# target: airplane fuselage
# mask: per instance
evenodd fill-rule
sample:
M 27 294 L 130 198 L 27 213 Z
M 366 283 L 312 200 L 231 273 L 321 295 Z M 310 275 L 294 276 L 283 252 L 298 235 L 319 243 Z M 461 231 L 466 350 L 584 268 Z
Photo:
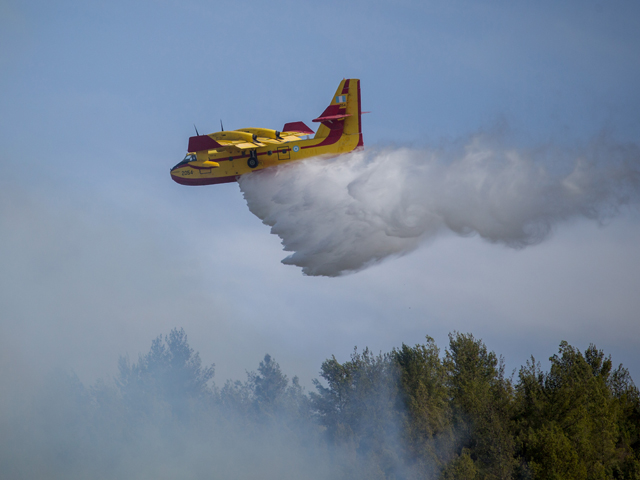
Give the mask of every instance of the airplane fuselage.
M 351 152 L 356 148 L 359 140 L 358 135 L 343 135 L 328 142 L 324 142 L 313 139 L 292 141 L 255 149 L 255 154 L 258 164 L 254 169 L 248 165 L 250 151 L 236 149 L 219 152 L 215 150 L 206 152 L 206 161 L 219 163 L 219 167 L 204 166 L 197 166 L 196 161 L 174 167 L 171 173 L 173 179 L 178 183 L 186 185 L 206 185 L 232 182 L 236 181 L 238 176 L 254 171 L 285 163 L 321 155 L 334 155 Z

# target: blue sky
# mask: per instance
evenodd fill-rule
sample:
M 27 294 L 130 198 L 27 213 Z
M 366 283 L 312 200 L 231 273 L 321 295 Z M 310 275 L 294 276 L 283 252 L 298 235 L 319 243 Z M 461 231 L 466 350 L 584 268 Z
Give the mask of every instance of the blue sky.
M 540 245 L 517 251 L 477 239 L 442 235 L 408 255 L 341 278 L 304 277 L 297 267 L 283 265 L 280 240 L 248 210 L 237 184 L 198 188 L 181 187 L 170 180 L 168 169 L 183 157 L 194 122 L 201 132 L 217 131 L 221 118 L 228 129 L 256 126 L 279 129 L 286 121 L 309 121 L 322 111 L 342 77 L 362 79 L 365 140 L 366 146 L 427 148 L 458 141 L 480 131 L 505 130 L 512 144 L 534 149 L 551 143 L 569 147 L 584 145 L 604 130 L 616 143 L 637 143 L 640 136 L 640 5 L 635 1 L 529 2 L 212 2 L 167 0 L 132 2 L 0 1 L 0 161 L 0 244 L 5 253 L 0 263 L 0 376 L 9 383 L 26 375 L 36 378 L 54 366 L 74 370 L 87 382 L 115 373 L 117 356 L 147 351 L 153 337 L 182 326 L 206 363 L 217 363 L 216 379 L 241 378 L 269 352 L 290 376 L 297 374 L 307 386 L 328 356 L 346 359 L 354 345 L 386 351 L 403 343 L 418 343 L 430 334 L 444 350 L 450 330 L 472 332 L 516 368 L 532 354 L 545 361 L 563 339 L 583 349 L 592 341 L 640 377 L 639 353 L 640 217 L 636 204 L 624 208 L 605 225 L 578 219 L 557 225 L 552 236 Z

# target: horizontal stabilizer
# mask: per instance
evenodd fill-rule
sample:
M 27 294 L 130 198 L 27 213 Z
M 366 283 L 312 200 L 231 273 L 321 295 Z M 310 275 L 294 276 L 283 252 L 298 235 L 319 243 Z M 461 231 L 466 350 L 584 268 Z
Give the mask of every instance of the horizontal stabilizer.
M 281 132 L 292 132 L 310 135 L 316 133 L 308 127 L 304 122 L 300 121 L 298 122 L 293 122 L 285 124 Z
M 197 136 L 189 137 L 188 152 L 196 152 L 204 150 L 210 150 L 223 147 L 220 144 L 207 135 L 201 135 Z
M 352 115 L 350 114 L 343 114 L 339 115 L 334 115 L 322 116 L 312 120 L 314 122 L 322 122 L 332 120 L 336 120 L 346 118 Z
M 352 115 L 346 113 L 346 108 L 339 104 L 332 104 L 326 108 L 324 112 L 317 118 L 312 120 L 314 122 L 322 122 L 331 120 L 335 120 L 345 118 Z

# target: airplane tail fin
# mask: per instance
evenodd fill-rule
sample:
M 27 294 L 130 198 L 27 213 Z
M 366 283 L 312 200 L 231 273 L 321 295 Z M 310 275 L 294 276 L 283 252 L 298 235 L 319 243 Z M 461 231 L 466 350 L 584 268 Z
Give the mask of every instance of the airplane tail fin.
M 361 123 L 361 116 L 360 79 L 343 79 L 340 84 L 333 97 L 330 104 L 319 117 L 312 121 L 321 123 L 314 138 L 324 138 L 335 135 L 339 136 L 346 135 L 358 135 L 358 142 L 357 147 L 363 147 L 363 141 Z

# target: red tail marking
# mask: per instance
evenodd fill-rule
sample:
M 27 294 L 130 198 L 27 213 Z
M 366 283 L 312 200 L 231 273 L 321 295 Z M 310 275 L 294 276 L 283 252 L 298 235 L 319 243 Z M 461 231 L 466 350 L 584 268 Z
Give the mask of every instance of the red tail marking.
M 363 140 L 362 128 L 361 117 L 362 114 L 361 109 L 361 100 L 360 85 L 360 81 L 358 81 L 357 86 L 357 91 L 358 113 L 358 125 L 359 137 L 359 141 L 356 147 L 356 148 L 365 146 L 364 145 Z
M 325 146 L 334 144 L 338 142 L 342 136 L 344 127 L 344 122 L 328 120 L 321 123 L 331 130 L 328 135 L 321 143 L 314 145 L 310 145 L 301 147 L 302 149 L 309 148 Z

